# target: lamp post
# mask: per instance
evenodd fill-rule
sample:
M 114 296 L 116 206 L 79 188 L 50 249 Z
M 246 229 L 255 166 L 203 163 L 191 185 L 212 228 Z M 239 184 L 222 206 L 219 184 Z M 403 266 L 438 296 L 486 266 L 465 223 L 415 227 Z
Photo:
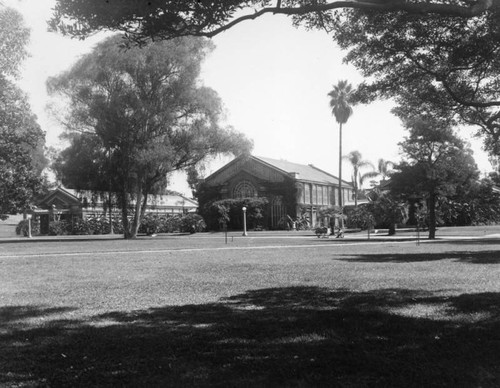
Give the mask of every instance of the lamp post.
M 109 234 L 112 235 L 114 234 L 113 227 L 112 205 L 112 184 L 111 163 L 111 148 L 109 145 L 108 149 L 108 153 L 109 173 L 108 190 L 109 209 L 108 207 L 109 213 L 109 219 L 110 227 Z
M 246 223 L 246 212 L 247 208 L 245 206 L 242 208 L 243 214 L 243 228 L 244 226 L 243 236 L 248 236 L 247 232 Z
M 32 238 L 32 214 L 27 214 L 26 216 L 28 223 L 28 238 Z

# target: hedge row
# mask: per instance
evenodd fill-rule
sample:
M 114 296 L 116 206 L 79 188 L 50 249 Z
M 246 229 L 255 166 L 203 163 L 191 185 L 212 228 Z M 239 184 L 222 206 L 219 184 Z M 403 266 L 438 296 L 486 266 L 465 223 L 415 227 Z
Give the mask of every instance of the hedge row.
M 172 233 L 176 232 L 189 233 L 201 232 L 206 230 L 206 226 L 205 222 L 201 216 L 197 214 L 190 214 L 168 217 L 148 214 L 144 217 L 139 228 L 139 233 L 153 234 L 156 233 Z M 106 234 L 110 233 L 109 220 L 107 217 L 90 217 L 86 219 L 79 219 L 72 222 L 66 220 L 52 221 L 49 224 L 49 235 L 93 235 Z M 23 220 L 16 226 L 16 234 L 28 236 L 28 220 Z M 112 219 L 113 225 L 113 232 L 119 234 L 123 233 L 123 225 L 120 217 L 116 217 Z M 38 235 L 40 231 L 39 223 L 32 223 L 32 235 Z

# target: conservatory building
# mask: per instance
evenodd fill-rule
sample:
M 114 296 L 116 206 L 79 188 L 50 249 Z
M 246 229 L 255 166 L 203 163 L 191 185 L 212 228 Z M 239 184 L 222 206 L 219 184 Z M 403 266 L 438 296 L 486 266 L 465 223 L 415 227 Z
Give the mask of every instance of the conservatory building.
M 339 178 L 311 164 L 306 165 L 265 157 L 245 155 L 238 157 L 209 176 L 202 183 L 202 187 L 212 194 L 202 199 L 205 203 L 213 200 L 247 198 L 252 197 L 266 197 L 268 204 L 264 212 L 264 226 L 268 229 L 279 229 L 281 220 L 287 216 L 293 219 L 300 217 L 307 217 L 311 227 L 320 225 L 323 221 L 319 211 L 338 204 L 339 188 Z M 351 183 L 342 180 L 342 190 L 343 206 L 353 204 L 353 187 Z M 204 205 L 200 198 L 200 208 Z

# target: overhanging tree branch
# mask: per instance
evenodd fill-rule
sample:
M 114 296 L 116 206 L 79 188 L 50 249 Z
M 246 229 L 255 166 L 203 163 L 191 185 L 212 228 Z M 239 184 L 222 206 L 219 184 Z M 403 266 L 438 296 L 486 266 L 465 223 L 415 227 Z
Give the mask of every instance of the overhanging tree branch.
M 345 8 L 365 10 L 374 10 L 380 12 L 390 12 L 401 11 L 412 14 L 434 14 L 446 16 L 455 16 L 467 18 L 478 16 L 489 10 L 499 7 L 499 0 L 480 0 L 469 7 L 457 5 L 440 3 L 417 2 L 393 1 L 376 0 L 374 1 L 336 1 L 331 3 L 321 4 L 314 4 L 297 7 L 270 7 L 264 8 L 252 14 L 241 16 L 228 23 L 209 32 L 204 32 L 200 31 L 193 34 L 198 36 L 212 37 L 231 28 L 240 23 L 249 20 L 254 20 L 268 13 L 275 14 L 280 14 L 290 16 L 299 16 L 314 13 L 322 13 L 338 9 Z
M 49 23 L 50 28 L 71 36 L 86 37 L 97 31 L 105 29 L 127 32 L 127 39 L 143 44 L 149 39 L 167 39 L 183 36 L 194 36 L 213 37 L 245 21 L 254 20 L 267 14 L 300 17 L 315 15 L 322 24 L 325 16 L 338 9 L 353 9 L 373 11 L 382 13 L 393 12 L 402 12 L 415 15 L 433 14 L 449 17 L 471 18 L 482 15 L 489 11 L 498 11 L 500 7 L 500 0 L 479 0 L 473 3 L 464 1 L 449 2 L 445 0 L 440 2 L 392 0 L 366 0 L 360 1 L 346 0 L 327 2 L 319 2 L 315 0 L 301 1 L 298 7 L 296 1 L 279 0 L 273 7 L 270 1 L 229 0 L 214 2 L 204 2 L 196 0 L 187 0 L 183 2 L 163 0 L 150 1 L 146 6 L 135 0 L 124 0 L 120 5 L 110 2 L 89 2 L 82 0 L 57 0 L 54 16 Z M 234 15 L 244 10 L 251 10 L 251 13 Z

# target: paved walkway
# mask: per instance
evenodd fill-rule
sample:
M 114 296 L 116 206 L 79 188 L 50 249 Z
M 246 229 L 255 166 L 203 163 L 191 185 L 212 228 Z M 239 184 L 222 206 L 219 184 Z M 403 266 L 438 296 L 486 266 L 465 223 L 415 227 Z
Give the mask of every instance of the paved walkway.
M 415 241 L 418 237 L 416 232 L 412 230 L 399 230 L 396 235 L 390 236 L 384 231 L 380 233 L 371 233 L 369 240 L 366 232 L 346 233 L 344 239 L 338 239 L 333 236 L 322 237 L 318 238 L 312 231 L 298 231 L 294 232 L 286 231 L 271 231 L 249 232 L 247 237 L 242 236 L 242 232 L 236 231 L 228 232 L 228 238 L 235 239 L 305 239 L 345 242 L 366 242 L 370 240 L 379 242 L 390 241 Z M 75 235 L 53 236 L 34 236 L 30 238 L 22 236 L 8 237 L 0 237 L 0 243 L 12 243 L 41 242 L 76 241 L 123 240 L 123 234 L 104 235 Z M 479 231 L 475 234 L 464 235 L 463 233 L 458 233 L 454 234 L 448 230 L 447 233 L 437 233 L 436 240 L 457 240 L 498 239 L 500 244 L 500 233 L 487 233 L 487 231 Z M 199 239 L 206 239 L 223 238 L 224 232 L 217 232 L 215 233 L 210 233 L 184 234 L 180 233 L 172 234 L 159 234 L 157 238 L 168 237 L 187 237 Z M 426 232 L 421 232 L 419 239 L 422 241 L 428 241 Z M 138 239 L 149 239 L 155 237 L 143 235 L 139 235 Z

